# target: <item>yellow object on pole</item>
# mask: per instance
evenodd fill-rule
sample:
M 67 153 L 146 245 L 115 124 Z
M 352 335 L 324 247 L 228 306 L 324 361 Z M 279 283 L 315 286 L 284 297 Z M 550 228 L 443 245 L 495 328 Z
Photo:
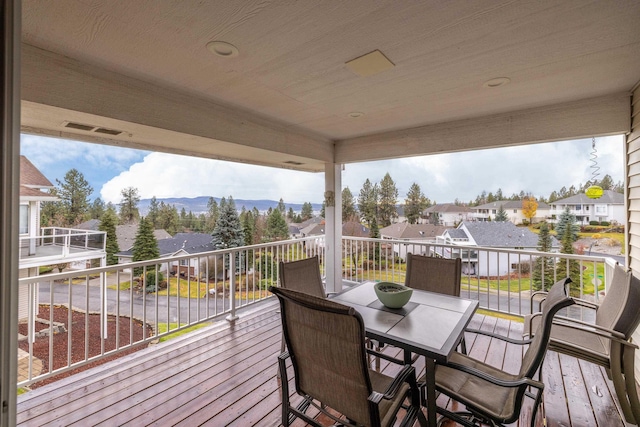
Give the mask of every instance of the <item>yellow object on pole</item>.
M 604 190 L 599 186 L 595 185 L 591 185 L 593 186 L 588 187 L 585 193 L 587 197 L 592 199 L 596 199 L 600 198 L 604 194 Z

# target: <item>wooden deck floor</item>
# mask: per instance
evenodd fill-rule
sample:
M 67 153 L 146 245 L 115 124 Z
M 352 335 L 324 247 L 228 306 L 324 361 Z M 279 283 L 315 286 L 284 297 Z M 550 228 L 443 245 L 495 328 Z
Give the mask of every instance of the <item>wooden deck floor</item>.
M 232 328 L 225 320 L 218 324 L 149 348 L 71 377 L 18 396 L 18 426 L 91 426 L 95 425 L 168 426 L 178 425 L 199 426 L 274 426 L 280 423 L 279 390 L 276 375 L 276 358 L 280 348 L 280 321 L 276 301 L 268 301 L 244 313 Z M 544 409 L 548 426 L 624 426 L 609 382 L 600 367 L 567 356 L 550 353 L 545 362 L 543 377 L 546 385 Z M 522 350 L 484 336 L 468 334 L 467 343 L 470 355 L 507 370 L 518 370 Z M 471 326 L 521 338 L 522 324 L 488 316 L 476 315 Z M 520 420 L 520 425 L 529 425 L 530 406 Z M 382 369 L 391 374 L 398 367 L 383 363 Z M 439 404 L 452 404 L 442 399 Z M 542 419 L 538 417 L 538 425 L 542 426 Z

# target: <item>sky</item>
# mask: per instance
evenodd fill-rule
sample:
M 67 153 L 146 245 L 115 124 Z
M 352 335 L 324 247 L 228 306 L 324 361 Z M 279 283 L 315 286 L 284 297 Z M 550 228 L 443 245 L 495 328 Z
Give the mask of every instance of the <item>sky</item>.
M 124 148 L 23 134 L 21 138 L 21 151 L 55 186 L 72 167 L 79 170 L 94 190 L 90 197 L 117 204 L 121 201 L 121 190 L 128 187 L 137 187 L 141 199 L 176 197 L 232 197 L 236 199 L 282 199 L 286 203 L 322 203 L 324 190 L 324 173 L 299 172 L 282 169 Z M 416 157 L 345 165 L 342 177 L 342 188 L 348 187 L 356 198 L 366 179 L 378 183 L 388 171 L 398 190 L 398 201 L 403 202 L 412 183 L 417 183 L 423 192 L 432 202 L 443 203 L 472 201 L 483 191 L 495 193 L 500 188 L 505 198 L 522 191 L 544 198 L 563 187 L 578 186 L 593 177 L 591 165 L 592 139 L 588 139 Z M 600 169 L 598 179 L 610 174 L 615 183 L 623 181 L 624 167 L 623 136 L 596 137 L 597 163 Z

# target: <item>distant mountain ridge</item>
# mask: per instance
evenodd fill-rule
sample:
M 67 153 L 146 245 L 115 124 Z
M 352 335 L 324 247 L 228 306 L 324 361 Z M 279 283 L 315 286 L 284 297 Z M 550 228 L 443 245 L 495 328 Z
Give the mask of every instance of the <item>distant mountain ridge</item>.
M 198 196 L 200 197 L 188 198 L 184 197 L 178 198 L 157 198 L 158 203 L 163 202 L 168 205 L 174 205 L 180 213 L 183 207 L 187 213 L 190 211 L 194 214 L 206 213 L 208 211 L 207 206 L 210 196 Z M 255 207 L 262 213 L 267 211 L 270 208 L 276 208 L 279 201 L 269 200 L 258 200 L 236 199 L 234 197 L 234 202 L 239 213 L 244 205 L 246 210 L 251 210 Z M 144 216 L 148 213 L 151 199 L 141 199 L 138 205 L 139 213 Z M 297 213 L 301 212 L 302 203 L 288 203 L 285 201 L 286 210 L 288 211 L 290 207 Z M 311 203 L 315 213 L 320 212 L 322 205 L 318 203 Z M 215 200 L 219 205 L 222 198 L 214 197 Z

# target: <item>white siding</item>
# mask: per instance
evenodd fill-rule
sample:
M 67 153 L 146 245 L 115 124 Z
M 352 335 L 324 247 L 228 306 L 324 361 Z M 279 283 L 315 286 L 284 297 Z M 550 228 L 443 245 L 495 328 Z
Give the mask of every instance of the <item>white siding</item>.
M 626 253 L 628 254 L 627 263 L 633 271 L 634 275 L 640 275 L 640 86 L 637 86 L 633 92 L 632 97 L 631 122 L 631 132 L 627 137 L 626 151 L 627 167 L 627 186 L 626 190 L 627 220 L 628 229 L 627 232 Z M 636 376 L 636 382 L 640 377 L 640 352 L 636 351 L 636 360 L 635 364 Z M 637 329 L 633 336 L 633 340 L 640 343 L 640 333 Z

